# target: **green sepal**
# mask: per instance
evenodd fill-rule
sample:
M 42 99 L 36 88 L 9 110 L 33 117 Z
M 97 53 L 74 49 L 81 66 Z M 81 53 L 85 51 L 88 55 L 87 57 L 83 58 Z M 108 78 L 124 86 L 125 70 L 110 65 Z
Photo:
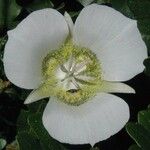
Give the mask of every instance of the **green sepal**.
M 25 104 L 29 104 L 45 98 L 47 98 L 51 96 L 53 91 L 53 88 L 50 84 L 44 83 L 40 86 L 38 86 L 40 87 L 36 89 L 31 92 L 26 99 L 24 103 Z

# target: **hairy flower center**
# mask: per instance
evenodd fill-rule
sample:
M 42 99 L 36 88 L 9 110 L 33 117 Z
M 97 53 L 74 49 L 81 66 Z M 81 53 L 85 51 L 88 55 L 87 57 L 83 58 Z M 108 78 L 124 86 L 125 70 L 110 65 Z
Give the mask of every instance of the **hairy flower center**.
M 67 42 L 67 43 L 63 45 L 60 49 L 53 51 L 51 51 L 45 58 L 44 57 L 42 70 L 44 83 L 49 84 L 50 89 L 53 96 L 55 96 L 60 100 L 68 104 L 75 105 L 79 105 L 83 103 L 96 94 L 100 86 L 101 82 L 101 71 L 100 64 L 97 59 L 95 55 L 90 50 L 86 48 L 82 48 L 72 44 L 72 42 Z

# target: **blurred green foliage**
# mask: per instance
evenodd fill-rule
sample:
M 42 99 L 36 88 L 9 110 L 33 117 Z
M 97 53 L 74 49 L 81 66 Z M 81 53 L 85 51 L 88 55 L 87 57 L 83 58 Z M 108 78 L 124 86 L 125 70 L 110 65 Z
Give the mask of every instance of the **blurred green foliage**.
M 138 114 L 138 122 L 136 123 L 131 123 L 131 122 L 126 125 L 126 129 L 128 133 L 133 139 L 137 144 L 138 145 L 132 145 L 129 150 L 149 150 L 150 148 L 150 105 L 147 110 L 140 111 Z
M 133 146 L 130 146 L 129 150 L 140 150 L 142 149 L 135 144 L 131 145 Z
M 15 0 L 0 0 L 0 28 L 6 28 L 10 29 L 14 27 L 14 25 L 15 27 L 17 23 L 16 18 L 20 13 L 21 11 L 21 6 L 18 5 Z
M 37 102 L 28 106 L 28 110 L 22 110 L 18 119 L 18 123 L 17 124 L 18 126 L 17 131 L 18 129 L 17 140 L 19 144 L 20 150 L 28 150 L 26 149 L 33 150 L 38 150 L 36 149 L 45 150 L 67 150 L 61 144 L 56 141 L 51 137 L 50 136 L 43 126 L 42 121 L 42 113 L 46 105 L 46 101 L 42 100 L 44 101 Z
M 0 150 L 2 150 L 6 145 L 6 140 L 0 138 Z
M 41 9 L 48 8 L 53 8 L 54 7 L 53 3 L 49 0 L 34 0 L 31 4 L 27 5 L 26 9 L 30 12 Z
M 144 60 L 144 64 L 146 68 L 145 67 L 145 72 L 149 77 L 150 75 L 150 57 Z

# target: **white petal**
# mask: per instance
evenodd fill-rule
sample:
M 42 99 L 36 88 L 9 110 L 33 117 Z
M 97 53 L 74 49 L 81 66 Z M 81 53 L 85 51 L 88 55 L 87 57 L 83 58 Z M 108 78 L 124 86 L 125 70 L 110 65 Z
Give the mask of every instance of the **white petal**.
M 108 43 L 122 32 L 126 26 L 133 22 L 134 21 L 124 16 L 119 12 L 115 10 L 112 8 L 106 6 L 94 4 L 93 4 L 84 8 L 81 12 L 76 20 L 74 28 L 74 42 L 78 45 L 91 48 L 93 45 L 98 44 L 95 50 L 96 51 L 101 50 L 102 47 Z
M 73 31 L 74 25 L 73 21 L 70 15 L 66 12 L 65 12 L 64 16 L 68 25 L 71 37 L 73 35 Z
M 102 92 L 111 93 L 135 93 L 135 90 L 131 87 L 125 84 L 126 83 L 113 82 L 107 81 L 103 81 L 103 83 L 102 83 L 100 91 Z
M 42 10 L 36 11 L 32 13 L 25 19 L 13 30 L 8 32 L 8 37 L 9 35 L 8 41 L 5 48 L 4 59 L 4 67 L 6 75 L 11 82 L 20 87 L 30 89 L 37 88 L 38 86 L 41 82 L 41 67 L 42 61 L 43 59 L 50 50 L 54 50 L 58 48 L 65 40 L 67 37 L 69 32 L 67 24 L 64 17 L 60 13 L 55 10 L 51 9 L 44 9 Z
M 140 73 L 144 70 L 144 66 L 143 63 L 144 59 L 148 57 L 147 54 L 147 49 L 145 44 L 141 38 L 141 36 L 137 28 L 137 24 L 135 23 L 134 23 L 125 31 L 116 38 L 113 41 L 106 45 L 102 51 L 100 51 L 98 55 L 100 59 L 102 68 L 103 70 L 102 75 L 104 80 L 115 81 L 124 81 L 128 80 L 132 78 L 136 75 Z
M 74 43 L 80 46 L 86 47 L 92 50 L 97 56 L 101 62 L 103 78 L 104 80 L 113 81 L 125 81 L 130 79 L 139 73 L 143 71 L 144 67 L 143 65 L 143 61 L 147 56 L 147 52 L 146 47 L 137 28 L 137 24 L 136 21 L 130 19 L 124 16 L 119 12 L 109 7 L 100 5 L 93 4 L 84 8 L 77 19 L 75 23 L 74 32 Z
M 94 144 L 98 142 L 106 139 L 118 132 L 122 129 L 127 122 L 129 118 L 129 109 L 127 104 L 120 98 L 113 95 L 109 94 L 100 93 L 91 100 L 79 106 L 70 106 L 59 101 L 53 98 L 51 98 L 47 105 L 43 115 L 43 123 L 45 127 L 51 136 L 59 141 L 64 143 L 75 144 L 84 144 L 89 143 L 93 146 Z

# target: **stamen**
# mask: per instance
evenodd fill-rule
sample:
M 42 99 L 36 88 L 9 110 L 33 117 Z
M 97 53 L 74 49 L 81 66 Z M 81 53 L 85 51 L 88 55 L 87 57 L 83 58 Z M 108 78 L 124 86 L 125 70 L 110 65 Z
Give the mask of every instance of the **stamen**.
M 75 75 L 77 75 L 82 72 L 86 70 L 87 66 L 91 61 L 89 60 L 85 60 L 85 61 L 75 65 L 74 72 Z
M 74 85 L 75 85 L 77 89 L 80 89 L 80 87 L 76 80 L 74 79 L 76 78 L 72 78 L 72 80 L 71 80 Z
M 63 72 L 68 73 L 68 71 L 65 67 L 64 65 L 60 65 L 60 68 Z
M 72 67 L 75 65 L 73 65 L 75 61 L 73 55 L 71 53 L 71 56 L 69 60 L 69 65 L 68 70 L 71 71 L 72 71 Z

